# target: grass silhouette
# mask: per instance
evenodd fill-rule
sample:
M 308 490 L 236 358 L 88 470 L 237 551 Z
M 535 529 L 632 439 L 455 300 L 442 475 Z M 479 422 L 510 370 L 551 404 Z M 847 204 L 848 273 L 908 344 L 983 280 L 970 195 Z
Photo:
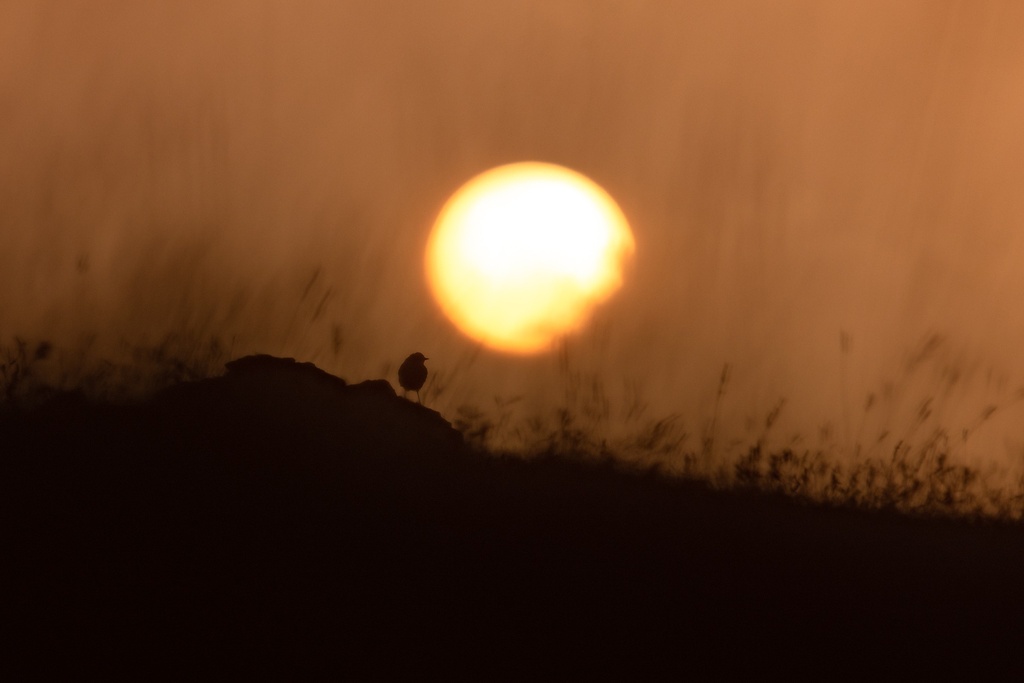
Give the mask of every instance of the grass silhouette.
M 681 414 L 647 417 L 646 405 L 634 395 L 622 412 L 631 430 L 614 440 L 604 436 L 612 411 L 599 377 L 565 372 L 566 398 L 563 406 L 546 415 L 533 415 L 514 425 L 511 409 L 519 400 L 496 400 L 491 414 L 470 405 L 459 409 L 454 423 L 479 450 L 520 454 L 526 458 L 551 455 L 588 459 L 614 458 L 689 480 L 701 481 L 723 490 L 753 490 L 811 502 L 873 510 L 894 510 L 907 514 L 1024 520 L 1024 472 L 1011 479 L 986 473 L 965 463 L 963 456 L 968 439 L 998 413 L 1004 412 L 1024 399 L 1024 388 L 979 409 L 976 418 L 955 437 L 942 423 L 941 407 L 950 404 L 949 393 L 964 376 L 946 366 L 941 383 L 934 395 L 911 399 L 900 388 L 914 384 L 922 370 L 946 344 L 933 334 L 907 355 L 903 377 L 866 396 L 857 430 L 843 429 L 852 438 L 839 439 L 832 425 L 823 425 L 816 446 L 772 446 L 770 437 L 787 403 L 782 398 L 765 414 L 760 428 L 746 444 L 734 439 L 722 445 L 718 423 L 721 406 L 727 399 L 732 367 L 723 365 L 709 417 L 703 428 L 689 429 Z M 844 357 L 849 353 L 851 338 L 845 334 L 840 338 Z M 842 422 L 848 425 L 853 420 L 844 401 Z M 878 431 L 871 440 L 864 438 L 872 425 Z M 896 421 L 905 418 L 902 428 Z
M 907 427 L 900 434 L 886 417 L 874 439 L 866 443 L 863 437 L 871 416 L 888 403 L 887 417 L 896 414 L 900 403 L 906 401 L 896 381 L 867 396 L 852 447 L 853 458 L 838 458 L 830 426 L 824 428 L 817 448 L 770 447 L 768 438 L 786 404 L 782 399 L 765 415 L 761 431 L 733 459 L 723 455 L 717 443 L 717 423 L 722 401 L 726 400 L 731 368 L 726 364 L 721 371 L 710 417 L 701 431 L 700 446 L 691 446 L 691 434 L 680 414 L 650 417 L 641 397 L 634 394 L 622 411 L 629 430 L 616 438 L 605 437 L 606 425 L 613 420 L 612 407 L 599 377 L 570 371 L 568 357 L 562 363 L 565 403 L 548 415 L 532 415 L 516 423 L 512 413 L 522 398 L 495 398 L 492 412 L 473 406 L 460 406 L 452 422 L 470 445 L 480 454 L 524 457 L 553 456 L 587 460 L 612 459 L 725 489 L 754 490 L 813 502 L 874 510 L 887 509 L 913 514 L 995 518 L 1016 521 L 1024 519 L 1024 473 L 1011 482 L 994 482 L 956 457 L 956 439 L 938 422 L 935 407 L 945 401 L 941 394 L 919 399 Z M 70 393 L 115 403 L 134 402 L 168 386 L 217 376 L 229 354 L 228 346 L 215 337 L 204 343 L 183 335 L 168 335 L 156 346 L 127 348 L 121 364 L 87 358 L 91 341 L 71 360 L 45 340 L 30 342 L 17 337 L 0 350 L 0 412 L 16 411 L 43 402 L 55 394 Z M 944 341 L 933 334 L 907 356 L 902 380 L 906 383 L 943 348 Z M 962 429 L 961 444 L 995 415 L 1024 399 L 1024 388 L 998 403 L 989 403 L 979 410 L 976 421 Z M 447 391 L 442 377 L 429 388 L 435 398 Z M 850 336 L 841 334 L 842 357 L 849 355 Z M 850 418 L 844 401 L 843 418 L 848 434 Z M 42 371 L 43 366 L 58 364 L 57 373 Z M 954 376 L 947 391 L 961 378 Z

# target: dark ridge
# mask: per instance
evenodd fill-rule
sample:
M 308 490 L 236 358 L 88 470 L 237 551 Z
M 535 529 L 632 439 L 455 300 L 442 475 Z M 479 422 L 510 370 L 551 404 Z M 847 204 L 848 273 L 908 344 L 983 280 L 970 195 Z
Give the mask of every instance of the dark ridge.
M 1018 525 L 926 519 L 818 507 L 749 493 L 725 493 L 604 462 L 545 457 L 528 461 L 473 452 L 440 414 L 400 397 L 384 379 L 350 385 L 308 363 L 255 355 L 229 363 L 225 376 L 176 386 L 138 405 L 116 406 L 60 394 L 32 411 L 0 417 L 6 560 L 5 622 L 15 631 L 8 643 L 40 670 L 98 671 L 108 667 L 150 678 L 246 667 L 304 677 L 328 671 L 388 678 L 440 672 L 455 678 L 641 678 L 679 674 L 702 678 L 775 671 L 817 678 L 841 678 L 855 671 L 943 671 L 952 656 L 979 668 L 1014 665 L 1024 631 L 1024 534 Z

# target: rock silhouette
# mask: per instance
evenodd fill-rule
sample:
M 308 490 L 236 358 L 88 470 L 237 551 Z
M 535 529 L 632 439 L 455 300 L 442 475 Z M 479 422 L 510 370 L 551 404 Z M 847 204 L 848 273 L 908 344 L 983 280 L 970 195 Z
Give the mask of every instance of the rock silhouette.
M 403 454 L 446 452 L 461 447 L 462 435 L 436 412 L 400 399 L 387 380 L 371 380 L 352 385 L 308 363 L 265 355 L 253 355 L 227 363 L 225 376 L 174 386 L 154 398 L 154 409 L 174 414 L 178 428 L 198 427 L 208 434 L 219 434 L 226 439 L 268 440 L 271 444 L 284 435 L 302 444 L 328 450 L 332 448 Z

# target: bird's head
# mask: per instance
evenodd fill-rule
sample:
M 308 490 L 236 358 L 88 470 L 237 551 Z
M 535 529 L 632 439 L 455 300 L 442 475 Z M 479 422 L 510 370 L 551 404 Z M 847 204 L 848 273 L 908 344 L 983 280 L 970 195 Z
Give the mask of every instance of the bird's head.
M 421 362 L 430 359 L 419 352 L 417 352 L 410 355 L 409 358 Z

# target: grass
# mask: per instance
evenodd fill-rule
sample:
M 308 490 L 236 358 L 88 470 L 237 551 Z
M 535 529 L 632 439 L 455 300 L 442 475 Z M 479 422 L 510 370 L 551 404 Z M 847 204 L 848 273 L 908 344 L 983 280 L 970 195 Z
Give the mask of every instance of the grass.
M 721 489 L 753 490 L 822 504 L 923 515 L 996 519 L 1020 521 L 1024 518 L 1024 473 L 984 472 L 965 463 L 968 440 L 994 418 L 1024 400 L 1024 388 L 980 407 L 969 425 L 954 430 L 942 424 L 956 396 L 950 395 L 969 378 L 949 358 L 947 341 L 933 334 L 907 354 L 899 381 L 889 382 L 865 397 L 855 432 L 845 396 L 842 405 L 843 440 L 832 424 L 822 425 L 814 447 L 779 446 L 771 436 L 787 403 L 781 398 L 765 413 L 760 428 L 746 444 L 722 443 L 719 420 L 733 370 L 728 364 L 721 369 L 711 412 L 702 427 L 691 429 L 681 415 L 648 416 L 648 407 L 634 392 L 626 391 L 626 402 L 619 414 L 628 429 L 616 438 L 605 437 L 614 414 L 600 379 L 563 369 L 565 403 L 550 415 L 532 415 L 516 423 L 512 409 L 518 401 L 495 400 L 492 413 L 470 406 L 460 408 L 454 423 L 480 451 L 514 453 L 528 458 L 553 455 L 590 459 L 614 458 L 679 477 L 707 482 Z M 906 388 L 917 385 L 930 364 L 937 378 L 931 395 L 911 396 Z M 845 395 L 846 371 L 852 340 L 845 332 L 840 337 L 843 368 L 841 380 Z M 789 444 L 808 442 L 807 438 L 795 437 Z
M 627 384 L 622 406 L 615 410 L 600 377 L 573 370 L 566 352 L 560 363 L 565 402 L 548 414 L 521 415 L 522 397 L 494 397 L 491 407 L 461 406 L 448 418 L 478 453 L 532 459 L 551 456 L 588 460 L 612 460 L 671 476 L 708 483 L 719 489 L 756 491 L 822 504 L 923 515 L 1024 520 L 1024 474 L 1001 478 L 965 464 L 964 454 L 968 440 L 990 420 L 1024 399 L 1024 388 L 979 409 L 975 421 L 960 429 L 958 437 L 940 423 L 954 388 L 965 380 L 964 373 L 949 366 L 945 340 L 933 335 L 906 356 L 901 381 L 887 383 L 865 398 L 855 432 L 845 396 L 842 402 L 843 433 L 854 438 L 842 443 L 831 424 L 822 426 L 815 447 L 794 447 L 807 439 L 794 438 L 788 446 L 775 446 L 772 434 L 787 403 L 782 398 L 766 412 L 759 431 L 744 445 L 723 445 L 719 417 L 727 396 L 732 367 L 723 366 L 710 413 L 701 425 L 678 414 L 652 415 L 636 384 Z M 76 353 L 64 352 L 44 340 L 14 339 L 0 348 L 0 411 L 15 411 L 37 404 L 56 392 L 74 392 L 109 401 L 130 401 L 164 387 L 220 374 L 226 361 L 231 359 L 231 346 L 216 338 L 201 342 L 188 335 L 169 335 L 153 347 L 123 345 L 121 363 L 98 359 L 88 338 Z M 930 364 L 940 366 L 934 395 L 910 398 L 905 391 Z M 445 375 L 435 373 L 424 393 L 435 399 L 445 393 Z M 840 337 L 844 394 L 851 339 L 845 332 Z M 613 433 L 608 426 L 616 421 L 624 427 Z
M 44 340 L 28 341 L 19 337 L 0 347 L 0 410 L 13 410 L 34 406 L 56 392 L 76 392 L 90 398 L 117 402 L 129 401 L 174 384 L 196 380 L 220 374 L 226 361 L 231 360 L 230 346 L 217 337 L 201 342 L 193 335 L 168 334 L 156 345 L 134 345 L 123 342 L 119 351 L 120 362 L 101 357 L 95 350 L 96 337 L 85 337 L 74 350 L 61 349 Z

